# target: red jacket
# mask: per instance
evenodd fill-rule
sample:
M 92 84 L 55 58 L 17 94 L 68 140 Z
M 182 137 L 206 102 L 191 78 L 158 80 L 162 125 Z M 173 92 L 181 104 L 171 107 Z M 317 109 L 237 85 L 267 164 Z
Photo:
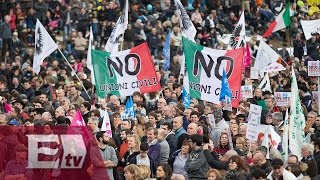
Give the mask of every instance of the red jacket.
M 120 152 L 119 153 L 120 159 L 122 159 L 124 155 L 128 150 L 128 140 L 125 141 L 125 142 L 120 145 Z

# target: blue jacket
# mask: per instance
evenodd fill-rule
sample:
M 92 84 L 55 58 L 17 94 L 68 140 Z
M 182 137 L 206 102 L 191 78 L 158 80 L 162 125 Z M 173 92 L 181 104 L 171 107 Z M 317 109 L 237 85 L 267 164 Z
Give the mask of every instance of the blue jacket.
M 159 141 L 155 141 L 153 142 L 150 144 L 149 145 L 148 157 L 149 155 L 154 161 L 154 166 L 157 167 L 158 167 L 158 166 L 160 163 L 160 152 L 161 148 L 159 143 L 157 142 Z

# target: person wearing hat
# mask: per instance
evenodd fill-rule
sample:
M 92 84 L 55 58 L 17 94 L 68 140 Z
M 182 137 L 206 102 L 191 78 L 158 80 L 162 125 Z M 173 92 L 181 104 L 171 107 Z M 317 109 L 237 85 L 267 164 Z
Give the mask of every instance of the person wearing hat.
M 28 148 L 26 147 L 22 144 L 17 144 L 15 147 L 15 159 L 12 160 L 7 163 L 6 166 L 4 173 L 4 179 L 25 179 L 29 180 L 33 178 L 33 171 L 31 167 L 30 169 L 30 165 L 27 160 L 27 154 Z
M 29 115 L 25 112 L 23 111 L 25 107 L 25 103 L 21 100 L 23 99 L 18 98 L 14 103 L 13 101 L 13 106 L 16 107 L 18 107 L 19 108 L 18 117 L 20 119 L 24 122 L 28 121 L 30 119 Z
M 267 177 L 268 180 L 276 180 L 280 179 L 289 180 L 296 180 L 297 178 L 296 179 L 295 175 L 288 171 L 284 168 L 284 164 L 282 160 L 283 159 L 275 158 L 277 159 L 273 159 L 271 163 L 273 169 Z

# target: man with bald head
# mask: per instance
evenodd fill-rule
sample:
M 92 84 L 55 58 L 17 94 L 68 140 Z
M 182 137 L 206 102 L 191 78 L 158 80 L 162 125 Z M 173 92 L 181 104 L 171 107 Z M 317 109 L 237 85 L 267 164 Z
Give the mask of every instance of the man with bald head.
M 171 105 L 166 105 L 163 110 L 163 114 L 165 117 L 165 122 L 167 122 L 172 123 L 174 116 L 175 112 L 175 108 Z
M 177 145 L 177 149 L 180 149 L 182 145 L 183 140 L 187 138 L 188 136 L 184 128 L 183 127 L 183 118 L 182 116 L 178 116 L 173 119 L 173 129 L 175 133 L 175 137 L 178 141 Z
M 254 168 L 259 168 L 265 171 L 268 175 L 272 170 L 273 169 L 269 161 L 268 162 L 265 156 L 262 152 L 256 152 L 253 156 L 253 160 Z
M 65 91 L 63 89 L 59 89 L 57 90 L 56 91 L 56 98 L 53 103 L 54 108 L 56 108 L 60 106 L 61 105 L 62 105 L 63 98 L 65 97 Z
M 171 178 L 171 180 L 185 180 L 185 177 L 183 175 L 179 174 L 173 174 Z
M 198 134 L 197 133 L 199 127 L 198 124 L 194 123 L 191 123 L 188 125 L 187 132 L 186 134 L 182 136 L 182 134 L 178 139 L 178 149 L 182 147 L 181 146 L 184 140 L 189 138 L 192 135 Z
M 50 113 L 49 112 L 45 112 L 43 113 L 41 119 L 42 117 L 42 121 L 47 122 L 52 121 L 52 117 Z
M 190 123 L 188 126 L 187 130 L 187 134 L 190 136 L 191 135 L 197 134 L 198 128 L 199 128 L 198 124 L 194 123 Z

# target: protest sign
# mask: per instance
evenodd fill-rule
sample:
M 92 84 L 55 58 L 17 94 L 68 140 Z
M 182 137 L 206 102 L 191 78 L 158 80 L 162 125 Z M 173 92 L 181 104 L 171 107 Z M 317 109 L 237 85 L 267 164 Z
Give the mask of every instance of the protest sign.
M 289 92 L 276 92 L 274 93 L 274 97 L 276 104 L 276 106 L 289 106 L 290 104 L 290 99 L 291 93 Z
M 244 85 L 246 86 L 241 86 L 241 95 L 242 99 L 246 99 L 254 97 L 253 96 L 253 89 L 252 85 Z
M 308 61 L 308 76 L 320 76 L 320 61 Z

